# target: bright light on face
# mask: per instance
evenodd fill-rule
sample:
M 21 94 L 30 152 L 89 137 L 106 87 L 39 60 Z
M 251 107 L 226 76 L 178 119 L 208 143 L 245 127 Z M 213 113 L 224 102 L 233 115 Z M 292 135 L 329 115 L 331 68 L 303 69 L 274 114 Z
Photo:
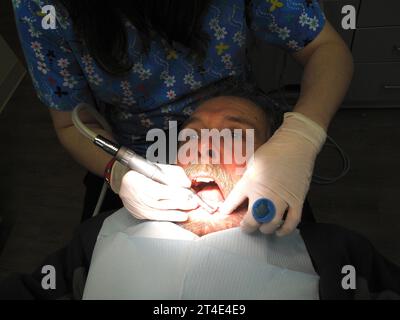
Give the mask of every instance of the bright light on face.
M 230 142 L 227 146 L 222 136 L 218 136 L 213 140 L 211 136 L 204 139 L 192 139 L 193 134 L 197 138 L 205 129 L 218 129 L 218 132 L 232 134 L 238 131 L 247 133 L 251 130 L 251 149 L 255 150 L 268 139 L 269 128 L 264 125 L 268 122 L 264 112 L 250 101 L 242 98 L 222 96 L 208 100 L 199 107 L 185 124 L 183 129 L 189 130 L 187 146 L 192 145 L 198 149 L 191 152 L 182 152 L 182 158 L 178 156 L 178 164 L 182 166 L 192 183 L 192 188 L 200 198 L 214 207 L 223 203 L 244 172 L 248 158 L 248 153 L 244 164 L 238 156 L 231 153 L 237 149 L 242 155 L 246 155 L 247 140 L 245 135 L 230 135 L 226 141 Z M 188 212 L 189 217 L 187 221 L 178 224 L 199 236 L 239 226 L 242 219 L 247 211 L 248 201 L 246 201 L 230 215 L 223 215 L 218 211 L 212 214 L 201 208 Z M 216 159 L 222 160 L 218 163 L 208 161 L 204 164 L 204 160 L 213 160 Z M 230 146 L 236 145 L 235 150 Z M 234 161 L 225 162 L 226 159 Z

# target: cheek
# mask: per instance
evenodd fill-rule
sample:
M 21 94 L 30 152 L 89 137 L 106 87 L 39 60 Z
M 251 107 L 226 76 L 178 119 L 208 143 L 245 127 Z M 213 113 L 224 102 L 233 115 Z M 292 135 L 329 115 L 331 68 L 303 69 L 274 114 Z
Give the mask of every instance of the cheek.
M 246 164 L 241 165 L 233 164 L 223 164 L 222 167 L 229 175 L 232 179 L 234 183 L 238 181 L 243 174 L 246 167 Z
M 225 170 L 230 173 L 232 177 L 241 176 L 246 167 L 248 160 L 253 153 L 253 151 L 249 149 L 249 154 L 247 154 L 246 144 L 242 142 L 242 146 L 234 145 L 229 148 L 221 148 L 221 153 L 222 165 Z M 227 153 L 230 157 L 224 157 Z
M 199 162 L 198 161 L 198 145 L 197 147 L 198 142 L 197 141 L 189 140 L 189 141 L 182 143 L 181 144 L 178 148 L 177 163 L 178 165 L 184 168 L 188 166 L 190 164 Z

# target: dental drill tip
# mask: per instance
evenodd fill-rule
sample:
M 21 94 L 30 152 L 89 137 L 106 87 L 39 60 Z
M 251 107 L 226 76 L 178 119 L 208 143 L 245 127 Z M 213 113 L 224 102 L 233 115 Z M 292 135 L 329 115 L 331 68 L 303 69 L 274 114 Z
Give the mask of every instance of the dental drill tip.
M 215 208 L 208 204 L 203 200 L 193 191 L 193 196 L 196 200 L 199 205 L 206 210 L 211 214 L 217 211 L 217 208 Z
M 203 201 L 202 202 L 203 205 L 201 206 L 205 209 L 211 214 L 215 213 L 217 210 L 217 208 L 216 208 L 212 206 L 211 206 Z
M 198 198 L 198 202 L 201 207 L 206 210 L 211 214 L 215 213 L 217 210 L 217 209 L 211 206 L 205 202 L 199 197 Z

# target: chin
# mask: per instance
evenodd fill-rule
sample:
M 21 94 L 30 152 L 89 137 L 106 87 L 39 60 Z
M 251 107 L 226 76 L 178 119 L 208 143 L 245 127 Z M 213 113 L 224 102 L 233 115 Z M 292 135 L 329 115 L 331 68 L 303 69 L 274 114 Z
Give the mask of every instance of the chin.
M 214 207 L 221 205 L 234 186 L 234 182 L 225 175 L 224 178 L 222 173 L 209 166 L 199 166 L 194 170 L 187 172 L 192 184 L 192 189 L 204 201 Z M 247 211 L 248 202 L 247 201 L 229 215 L 222 215 L 218 210 L 212 214 L 200 207 L 194 210 L 188 212 L 188 220 L 177 224 L 199 236 L 203 236 L 207 234 L 232 228 L 239 227 L 241 221 Z
M 189 212 L 189 217 L 187 221 L 178 223 L 181 227 L 201 237 L 202 236 L 212 233 L 232 228 L 239 227 L 240 223 L 247 211 L 247 206 L 238 209 L 229 215 L 223 215 L 217 211 L 215 213 L 211 214 L 202 208 L 195 209 Z

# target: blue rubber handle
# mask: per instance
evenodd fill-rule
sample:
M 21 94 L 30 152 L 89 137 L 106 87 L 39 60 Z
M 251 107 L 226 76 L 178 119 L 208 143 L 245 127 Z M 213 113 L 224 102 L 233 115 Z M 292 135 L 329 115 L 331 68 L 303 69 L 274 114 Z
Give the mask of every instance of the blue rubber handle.
M 253 203 L 252 210 L 252 214 L 255 220 L 259 223 L 268 223 L 274 219 L 276 213 L 276 209 L 274 203 L 270 200 L 266 198 L 261 198 L 257 200 Z

